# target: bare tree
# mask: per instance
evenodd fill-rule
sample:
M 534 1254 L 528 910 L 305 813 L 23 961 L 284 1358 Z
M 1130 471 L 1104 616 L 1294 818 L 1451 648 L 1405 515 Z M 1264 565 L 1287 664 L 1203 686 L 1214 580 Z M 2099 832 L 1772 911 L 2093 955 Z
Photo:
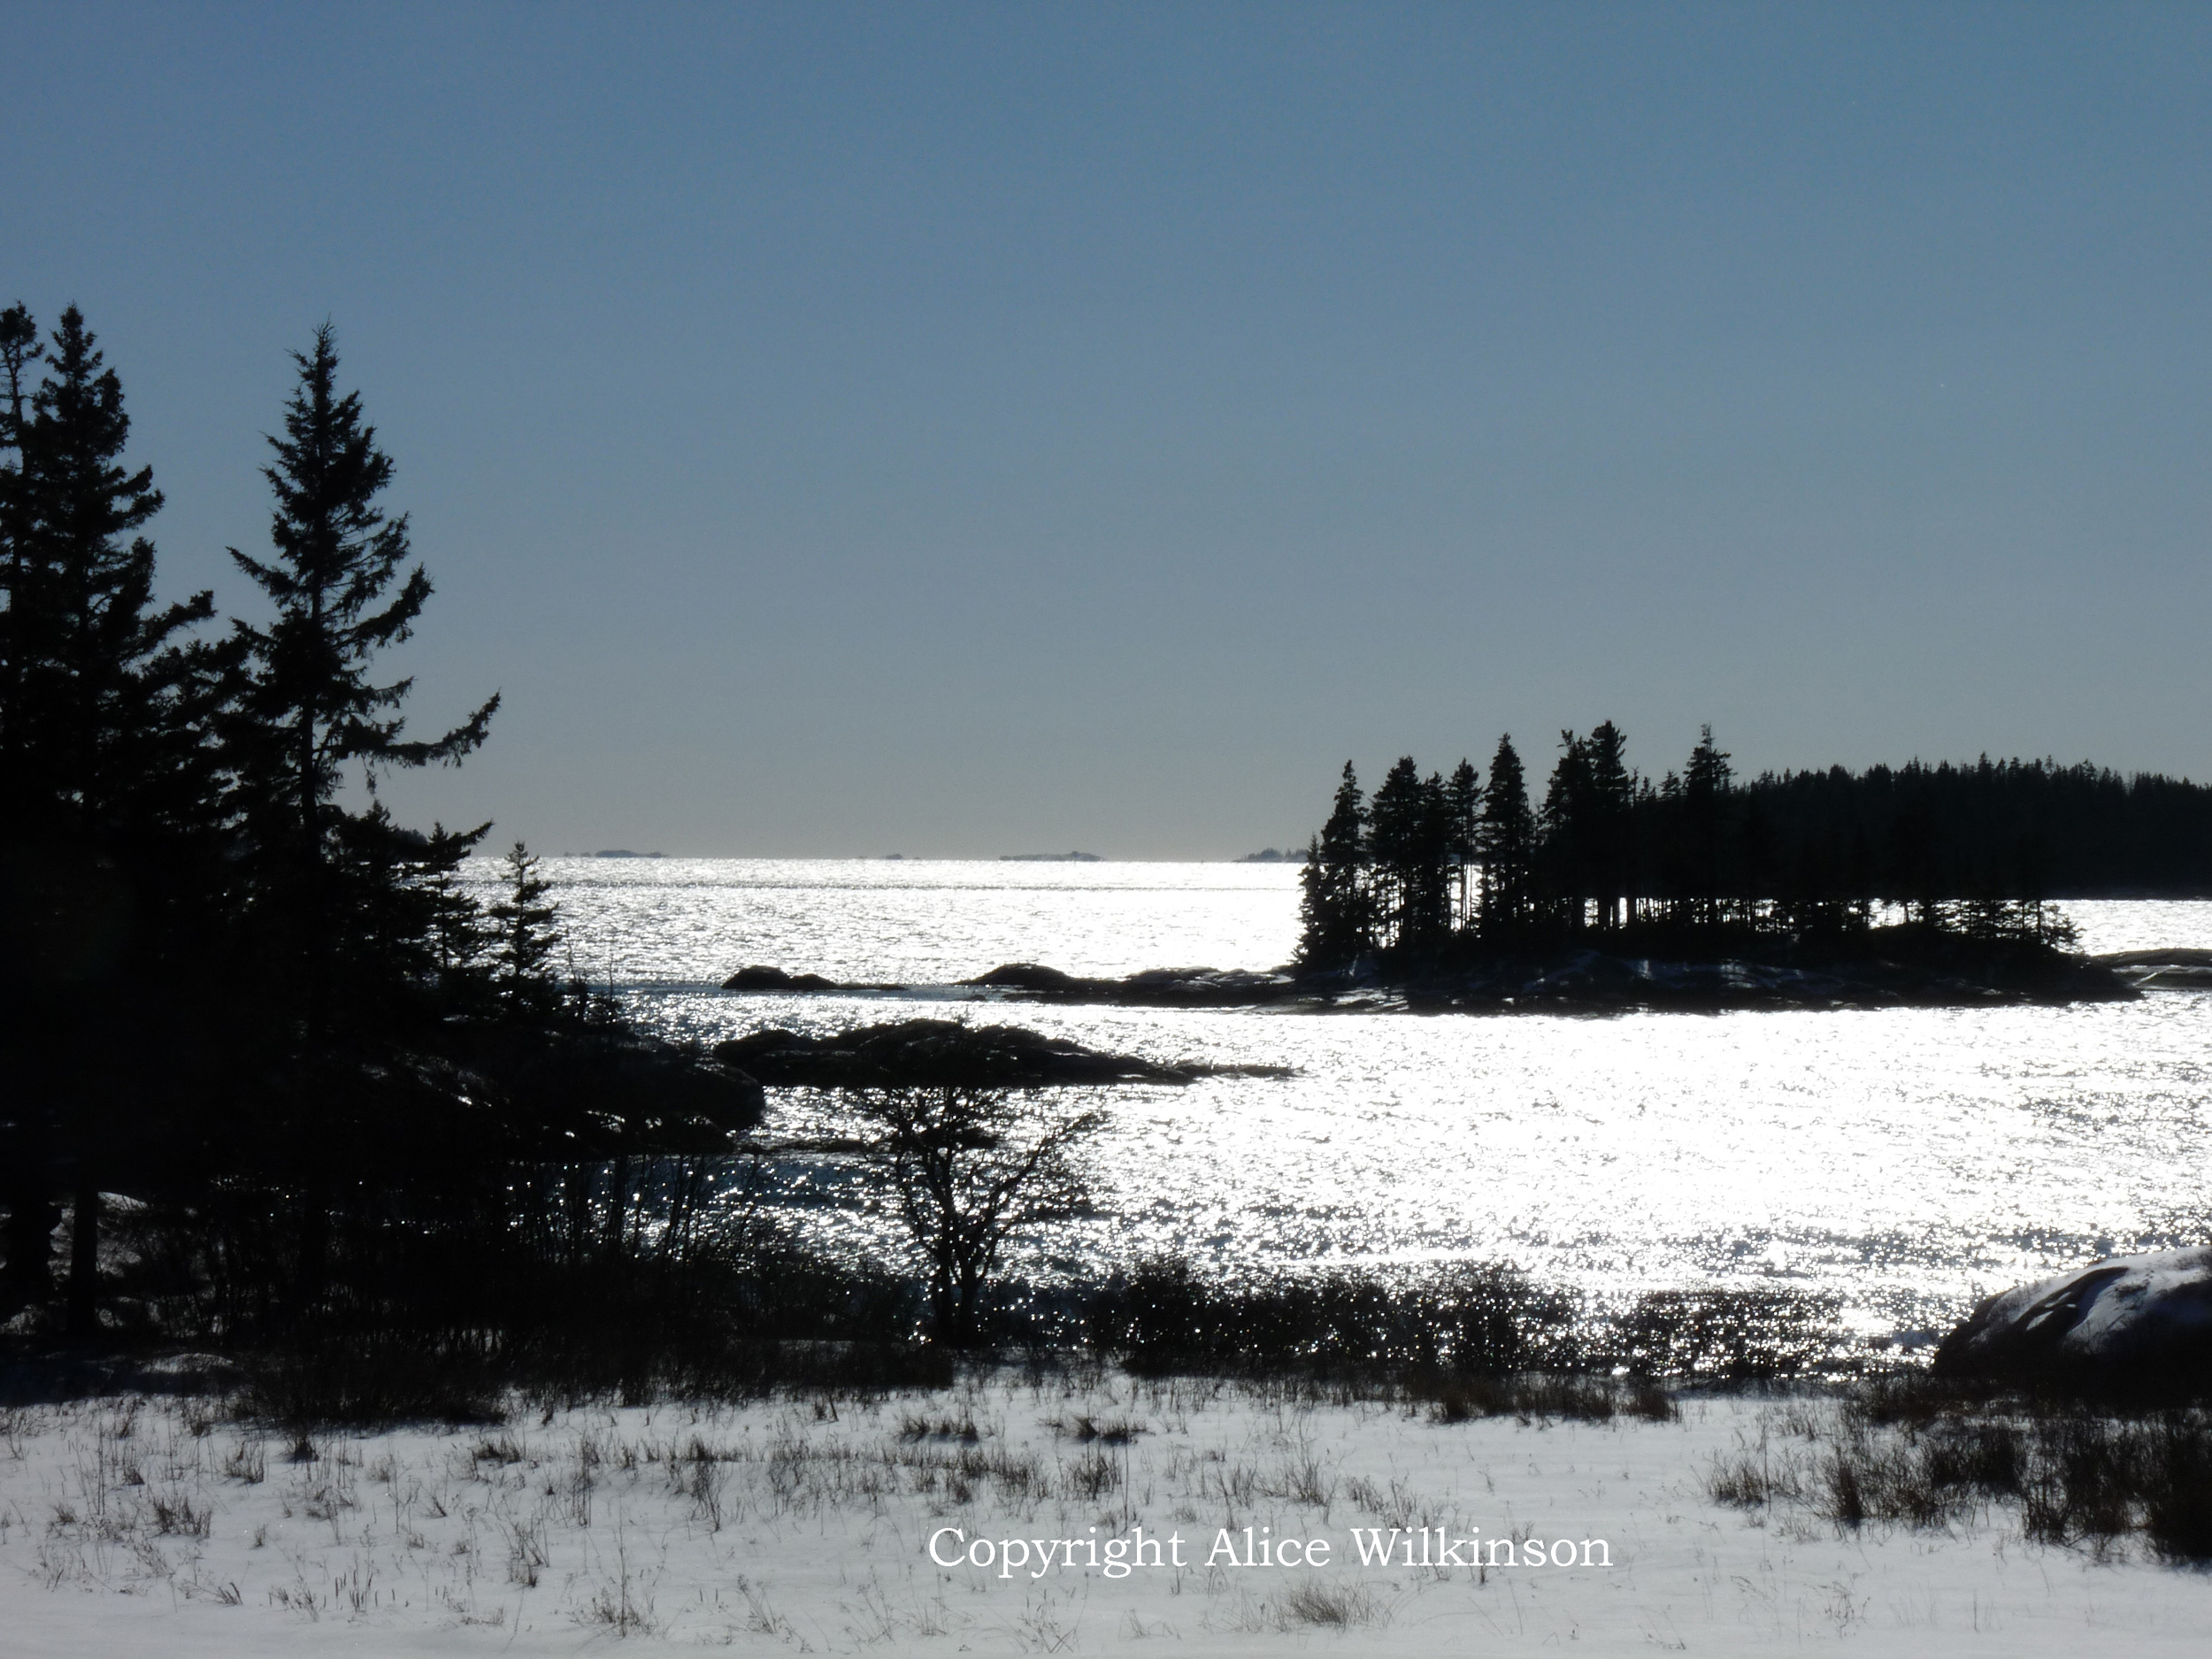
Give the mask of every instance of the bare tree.
M 1009 1239 L 1019 1229 L 1087 1212 L 1091 1188 L 1076 1148 L 1105 1125 L 1102 1112 L 1053 1105 L 1034 1093 L 962 1085 L 925 1085 L 856 1090 L 852 1096 L 855 1110 L 869 1131 L 856 1148 L 885 1177 L 913 1245 L 928 1263 L 932 1325 L 937 1340 L 959 1347 L 975 1341 L 980 1300 Z

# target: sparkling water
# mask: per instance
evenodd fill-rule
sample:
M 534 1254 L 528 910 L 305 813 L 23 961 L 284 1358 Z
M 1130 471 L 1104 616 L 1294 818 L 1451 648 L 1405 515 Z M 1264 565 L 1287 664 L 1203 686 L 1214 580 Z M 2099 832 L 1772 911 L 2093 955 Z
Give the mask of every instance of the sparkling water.
M 774 1024 L 812 1033 L 926 1013 L 1007 1021 L 1154 1059 L 1289 1064 L 1295 1076 L 1102 1091 L 1112 1124 L 1098 1148 L 1102 1215 L 1035 1246 L 1029 1264 L 1095 1267 L 1165 1249 L 1223 1267 L 1509 1258 L 1539 1277 L 1602 1292 L 1750 1284 L 1835 1293 L 1870 1333 L 1933 1330 L 1976 1296 L 2108 1251 L 2212 1240 L 2212 995 L 2154 990 L 2139 1002 L 2053 1008 L 1474 1016 L 960 1005 L 950 983 L 1012 960 L 1107 976 L 1154 967 L 1272 968 L 1296 942 L 1296 867 L 1279 864 L 622 859 L 549 859 L 580 973 L 615 987 L 641 1018 L 671 1034 L 711 1041 Z M 2094 902 L 2065 905 L 2088 950 L 2212 945 L 2212 902 Z M 913 987 L 902 995 L 807 996 L 721 993 L 719 980 L 751 963 Z M 835 1103 L 798 1091 L 772 1094 L 774 1128 L 818 1122 Z M 830 1210 L 813 1225 L 887 1244 L 873 1217 Z

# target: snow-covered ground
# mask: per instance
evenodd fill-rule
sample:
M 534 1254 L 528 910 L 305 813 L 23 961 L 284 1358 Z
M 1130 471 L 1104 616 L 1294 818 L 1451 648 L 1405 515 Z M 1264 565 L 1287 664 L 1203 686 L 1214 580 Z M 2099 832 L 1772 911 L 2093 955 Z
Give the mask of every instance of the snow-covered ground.
M 797 1653 L 1682 1652 L 1743 1655 L 1842 1647 L 1871 1655 L 2193 1655 L 2212 1650 L 2212 1576 L 2160 1564 L 2136 1546 L 2102 1554 L 2025 1543 L 2016 1513 L 2001 1505 L 1946 1532 L 1840 1531 L 1806 1507 L 1747 1512 L 1714 1504 L 1706 1486 L 1717 1460 L 1805 1458 L 1833 1408 L 1815 1401 L 1685 1400 L 1678 1422 L 1456 1422 L 1365 1403 L 1303 1405 L 1211 1384 L 1139 1385 L 1110 1373 L 853 1401 L 528 1412 L 505 1429 L 292 1438 L 240 1427 L 192 1402 L 107 1400 L 0 1412 L 0 1653 L 96 1655 L 569 1653 L 619 1640 Z M 1140 1529 L 1161 1563 L 1109 1574 L 1110 1542 Z

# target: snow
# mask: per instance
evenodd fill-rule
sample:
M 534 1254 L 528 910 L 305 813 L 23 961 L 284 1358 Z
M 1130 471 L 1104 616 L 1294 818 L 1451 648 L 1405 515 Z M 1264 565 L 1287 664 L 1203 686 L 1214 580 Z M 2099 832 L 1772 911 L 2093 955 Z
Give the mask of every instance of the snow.
M 1840 1530 L 1801 1507 L 1747 1512 L 1714 1504 L 1705 1488 L 1717 1459 L 1801 1455 L 1828 1405 L 1816 1399 L 1686 1398 L 1678 1422 L 1448 1422 L 1371 1402 L 1310 1403 L 1217 1384 L 1141 1384 L 1110 1372 L 1039 1381 L 1001 1377 L 934 1394 L 520 1413 L 509 1428 L 292 1437 L 221 1420 L 193 1401 L 109 1399 L 0 1411 L 0 1653 L 98 1655 L 570 1654 L 626 1640 L 640 1651 L 703 1645 L 769 1653 L 1648 1653 L 1754 1655 L 1826 1648 L 1883 1655 L 2200 1654 L 2212 1637 L 2212 1577 L 2158 1563 L 2135 1545 L 2104 1553 L 2030 1545 L 2004 1505 L 1947 1531 Z M 1467 1537 L 1517 1556 L 1531 1538 L 1574 1543 L 1574 1566 L 1403 1565 L 1404 1548 L 1426 1527 L 1465 1560 Z M 1184 1561 L 1110 1577 L 1089 1548 L 1141 1525 L 1149 1540 L 1181 1536 Z M 1020 1567 L 935 1564 L 928 1547 L 940 1528 L 1026 1543 Z M 1329 1540 L 1325 1567 L 1257 1565 L 1286 1537 Z M 1402 1529 L 1390 1566 L 1360 1564 L 1353 1529 Z M 1249 1526 L 1255 1565 L 1202 1564 L 1225 1529 L 1240 1563 Z

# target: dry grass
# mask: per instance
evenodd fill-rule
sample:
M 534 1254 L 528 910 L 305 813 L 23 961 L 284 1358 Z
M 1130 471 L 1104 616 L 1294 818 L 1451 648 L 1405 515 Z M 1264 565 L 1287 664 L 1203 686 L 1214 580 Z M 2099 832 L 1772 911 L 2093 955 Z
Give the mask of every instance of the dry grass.
M 2009 1399 L 1885 1385 L 1820 1411 L 1797 1406 L 1776 1431 L 1713 1461 L 1706 1488 L 1714 1502 L 1743 1509 L 1794 1506 L 1844 1532 L 1876 1525 L 1951 1532 L 2003 1510 L 2030 1541 L 2107 1552 L 2138 1536 L 2161 1558 L 2183 1563 L 2212 1561 L 2212 1417 L 2201 1409 L 2133 1415 L 2082 1402 Z

